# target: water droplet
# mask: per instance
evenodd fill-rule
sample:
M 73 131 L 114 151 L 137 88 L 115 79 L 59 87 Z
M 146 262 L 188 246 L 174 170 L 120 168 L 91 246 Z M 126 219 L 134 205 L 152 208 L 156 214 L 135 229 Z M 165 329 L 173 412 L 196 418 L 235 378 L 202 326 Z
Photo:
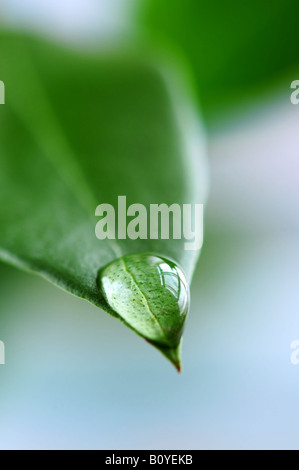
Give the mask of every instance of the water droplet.
M 180 370 L 180 343 L 185 321 L 189 308 L 189 287 L 182 269 L 172 261 L 161 256 L 149 253 L 140 253 L 123 256 L 105 267 L 98 273 L 98 285 L 108 304 L 127 324 L 156 347 Z

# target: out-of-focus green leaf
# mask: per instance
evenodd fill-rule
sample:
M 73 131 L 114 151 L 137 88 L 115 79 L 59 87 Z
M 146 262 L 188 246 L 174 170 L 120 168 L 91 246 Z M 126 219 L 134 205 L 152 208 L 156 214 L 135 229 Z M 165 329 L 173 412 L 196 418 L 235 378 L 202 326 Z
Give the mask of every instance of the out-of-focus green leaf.
M 171 259 L 181 266 L 190 282 L 199 251 L 184 251 L 184 240 L 98 240 L 95 235 L 96 218 L 95 209 L 100 203 L 110 203 L 116 208 L 118 195 L 127 196 L 127 205 L 138 202 L 149 208 L 149 204 L 204 203 L 206 192 L 206 180 L 203 146 L 184 103 L 178 107 L 172 88 L 162 74 L 145 59 L 128 56 L 103 57 L 97 52 L 80 52 L 63 48 L 38 39 L 6 33 L 0 33 L 0 72 L 6 88 L 6 104 L 0 107 L 0 256 L 2 260 L 38 273 L 70 292 L 88 300 L 117 317 L 119 313 L 111 309 L 99 288 L 97 278 L 99 270 L 116 259 L 129 253 L 151 252 Z
M 209 116 L 222 108 L 233 105 L 240 100 L 247 99 L 259 90 L 264 90 L 274 85 L 278 77 L 293 69 L 298 69 L 299 43 L 298 28 L 299 4 L 297 0 L 283 0 L 268 2 L 263 2 L 256 0 L 246 1 L 228 0 L 224 2 L 218 2 L 202 0 L 146 0 L 141 12 L 141 20 L 151 39 L 181 54 L 189 63 L 196 80 L 204 112 Z M 290 87 L 288 81 L 285 86 Z

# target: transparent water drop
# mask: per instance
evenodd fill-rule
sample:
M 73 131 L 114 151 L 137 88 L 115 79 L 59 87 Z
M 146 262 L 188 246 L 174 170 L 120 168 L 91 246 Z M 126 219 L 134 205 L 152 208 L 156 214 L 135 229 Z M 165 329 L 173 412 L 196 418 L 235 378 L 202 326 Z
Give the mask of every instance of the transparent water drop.
M 161 256 L 150 253 L 139 253 L 124 256 L 117 259 L 99 271 L 98 278 L 98 285 L 108 305 L 123 321 L 157 348 L 180 370 L 180 345 L 185 321 L 189 308 L 189 302 L 190 296 L 189 287 L 182 269 L 174 262 Z

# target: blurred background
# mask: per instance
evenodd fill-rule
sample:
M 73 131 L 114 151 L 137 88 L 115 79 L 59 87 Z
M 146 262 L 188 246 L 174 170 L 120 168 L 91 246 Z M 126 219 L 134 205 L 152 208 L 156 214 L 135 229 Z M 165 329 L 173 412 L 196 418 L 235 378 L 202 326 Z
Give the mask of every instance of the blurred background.
M 2 25 L 29 30 L 82 47 L 95 43 L 107 47 L 120 43 L 139 48 L 150 46 L 166 57 L 176 58 L 192 80 L 195 106 L 202 114 L 207 132 L 210 168 L 210 196 L 206 211 L 205 243 L 191 288 L 192 306 L 184 337 L 183 357 L 184 369 L 180 377 L 157 352 L 120 323 L 86 302 L 65 293 L 43 280 L 0 264 L 0 338 L 6 345 L 6 365 L 0 367 L 0 449 L 288 449 L 298 449 L 299 407 L 298 403 L 299 367 L 291 364 L 291 342 L 299 338 L 299 107 L 290 103 L 290 83 L 299 78 L 298 2 L 291 0 L 268 3 L 228 1 L 222 4 L 199 0 L 75 0 L 62 2 L 45 0 L 2 0 L 0 10 Z

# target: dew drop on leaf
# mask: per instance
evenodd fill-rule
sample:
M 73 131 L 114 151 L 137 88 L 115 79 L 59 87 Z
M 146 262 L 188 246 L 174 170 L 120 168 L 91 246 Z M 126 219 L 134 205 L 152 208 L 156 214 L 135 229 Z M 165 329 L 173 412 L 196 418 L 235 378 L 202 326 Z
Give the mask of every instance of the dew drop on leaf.
M 180 370 L 180 347 L 184 324 L 189 308 L 189 301 L 190 297 L 188 283 L 182 270 L 175 262 L 161 256 L 150 253 L 138 253 L 126 255 L 117 259 L 99 271 L 98 278 L 98 285 L 108 305 L 125 323 L 157 348 Z

